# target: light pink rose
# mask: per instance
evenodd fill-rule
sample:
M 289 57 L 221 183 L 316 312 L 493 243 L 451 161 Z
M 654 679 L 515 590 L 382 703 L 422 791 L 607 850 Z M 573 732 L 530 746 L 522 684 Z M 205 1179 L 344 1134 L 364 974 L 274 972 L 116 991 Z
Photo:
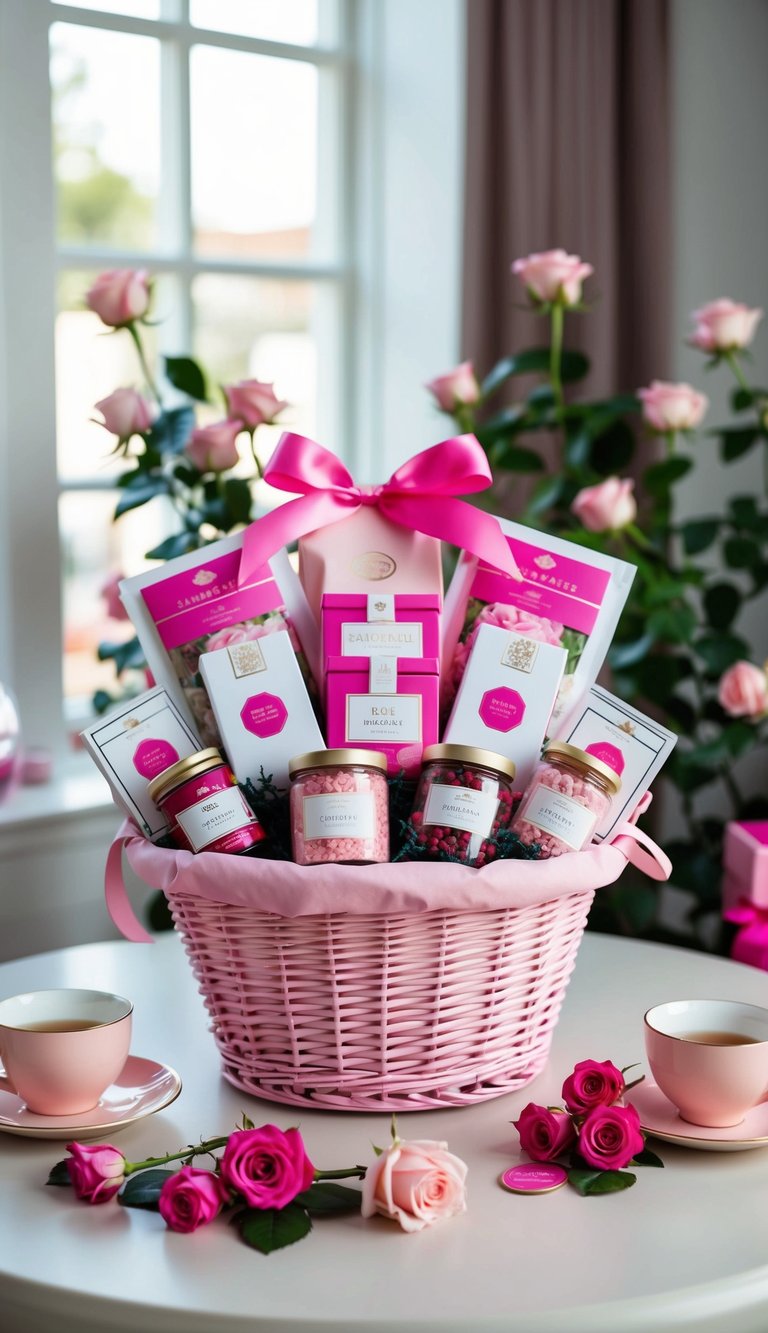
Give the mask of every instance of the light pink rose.
M 254 429 L 262 424 L 271 423 L 288 405 L 287 401 L 279 399 L 275 393 L 273 384 L 250 379 L 225 387 L 229 419 L 239 421 L 249 429 Z
M 95 281 L 87 293 L 85 299 L 87 306 L 97 314 L 105 324 L 114 327 L 121 327 L 145 316 L 150 304 L 151 294 L 146 270 L 121 269 L 102 273 Z
M 560 646 L 565 625 L 503 603 L 492 603 L 483 607 L 476 620 L 472 638 L 476 636 L 477 628 L 482 622 L 518 633 L 539 642 Z
M 529 293 L 536 301 L 573 306 L 581 299 L 583 280 L 593 273 L 593 267 L 574 255 L 568 255 L 562 248 L 536 254 L 515 260 L 511 271 L 520 278 Z
M 618 531 L 635 520 L 637 509 L 633 493 L 634 483 L 633 479 L 620 479 L 616 477 L 609 477 L 601 483 L 582 489 L 571 503 L 571 510 L 587 530 L 595 532 Z
M 566 1112 L 547 1108 L 530 1102 L 525 1106 L 518 1120 L 512 1122 L 518 1131 L 521 1149 L 534 1160 L 541 1161 L 554 1160 L 574 1142 L 576 1135 L 572 1120 Z
M 732 717 L 745 717 L 756 720 L 768 712 L 768 674 L 765 668 L 761 668 L 745 660 L 740 660 L 726 670 L 720 679 L 718 687 L 718 699 L 723 709 Z
M 671 383 L 654 380 L 649 387 L 637 390 L 637 396 L 641 399 L 643 418 L 652 429 L 661 432 L 692 430 L 700 424 L 709 406 L 709 399 L 686 383 Z
M 111 576 L 101 587 L 100 594 L 105 601 L 107 613 L 110 618 L 118 620 L 128 620 L 129 618 L 119 594 L 119 584 L 126 576 L 120 571 Z
M 695 322 L 695 329 L 689 340 L 690 344 L 707 353 L 720 353 L 741 349 L 749 345 L 754 337 L 757 325 L 763 315 L 762 309 L 749 307 L 742 303 L 735 302 L 727 298 L 721 298 L 710 303 L 693 312 L 692 317 Z
M 218 632 L 209 639 L 205 651 L 210 652 L 223 648 L 258 639 L 283 630 L 287 631 L 294 652 L 301 649 L 293 624 L 279 615 L 268 616 L 264 622 L 257 624 L 238 624 Z
M 425 386 L 432 394 L 441 410 L 451 413 L 460 405 L 471 405 L 478 402 L 481 392 L 473 367 L 472 361 L 465 361 L 450 371 L 428 382 Z
M 598 1106 L 610 1106 L 616 1103 L 623 1094 L 625 1083 L 621 1071 L 609 1061 L 599 1062 L 592 1060 L 578 1062 L 572 1073 L 565 1081 L 562 1088 L 562 1096 L 569 1111 L 577 1115 L 581 1115 Z
M 193 430 L 185 447 L 184 452 L 199 472 L 221 472 L 234 467 L 239 459 L 236 440 L 242 429 L 241 422 L 228 420 L 204 427 L 199 427 Z
M 229 1196 L 221 1180 L 213 1172 L 186 1165 L 167 1179 L 163 1184 L 158 1202 L 159 1211 L 170 1230 L 187 1234 L 214 1220 Z
M 465 1183 L 467 1168 L 463 1161 L 448 1151 L 446 1143 L 426 1140 L 396 1141 L 367 1168 L 362 1189 L 362 1216 L 368 1217 L 378 1214 L 397 1221 L 404 1231 L 415 1232 L 436 1222 L 466 1211 Z
M 120 440 L 126 440 L 136 433 L 142 435 L 149 431 L 157 413 L 152 405 L 136 390 L 129 388 L 120 388 L 95 404 L 96 409 L 101 412 L 104 419 L 100 424 L 111 433 L 118 436 Z
M 645 1146 L 637 1110 L 631 1105 L 623 1106 L 615 1105 L 611 1107 L 601 1106 L 589 1111 L 579 1130 L 578 1143 L 578 1152 L 588 1165 L 601 1170 L 623 1169 Z
M 308 1189 L 314 1178 L 314 1168 L 306 1153 L 301 1135 L 295 1127 L 284 1131 L 273 1125 L 268 1124 L 256 1129 L 236 1131 L 230 1135 L 220 1161 L 221 1178 L 231 1191 L 242 1196 L 249 1206 L 258 1209 L 283 1208 L 304 1190 Z
M 65 1163 L 77 1197 L 90 1203 L 97 1204 L 111 1200 L 124 1183 L 126 1159 L 118 1149 L 108 1144 L 82 1144 L 74 1142 L 65 1145 L 71 1155 Z

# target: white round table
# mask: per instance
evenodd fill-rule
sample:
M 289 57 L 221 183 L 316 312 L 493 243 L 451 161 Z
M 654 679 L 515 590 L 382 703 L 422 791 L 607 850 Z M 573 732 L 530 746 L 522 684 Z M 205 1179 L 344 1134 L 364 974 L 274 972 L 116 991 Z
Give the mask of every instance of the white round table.
M 693 1329 L 716 1333 L 763 1333 L 768 1326 L 768 1149 L 730 1153 L 701 1152 L 655 1143 L 666 1169 L 639 1169 L 637 1185 L 617 1195 L 584 1199 L 569 1187 L 536 1198 L 509 1194 L 496 1183 L 500 1172 L 518 1158 L 517 1136 L 510 1123 L 528 1100 L 557 1104 L 563 1079 L 580 1058 L 610 1059 L 620 1066 L 643 1059 L 642 1014 L 650 1004 L 670 998 L 717 996 L 768 1004 L 768 977 L 760 971 L 692 952 L 588 934 L 584 939 L 545 1072 L 525 1090 L 471 1108 L 401 1115 L 401 1137 L 440 1138 L 469 1165 L 467 1214 L 410 1236 L 382 1218 L 364 1222 L 358 1215 L 318 1220 L 307 1240 L 267 1257 L 249 1249 L 222 1219 L 188 1237 L 167 1231 L 159 1215 L 111 1204 L 90 1208 L 66 1189 L 45 1188 L 48 1168 L 66 1154 L 60 1143 L 0 1134 L 0 1326 L 4 1333 L 236 1333 L 268 1329 L 272 1333 L 414 1333 L 492 1330 L 539 1333 L 607 1333 Z M 36 987 L 84 985 L 115 990 L 135 1000 L 134 1054 L 172 1065 L 182 1076 L 184 1088 L 175 1104 L 112 1137 L 130 1160 L 140 1160 L 233 1128 L 244 1109 L 256 1123 L 300 1124 L 311 1159 L 322 1169 L 370 1160 L 370 1144 L 388 1142 L 388 1116 L 297 1110 L 249 1098 L 220 1077 L 218 1055 L 179 939 L 169 934 L 153 945 L 91 944 L 1 965 L 0 997 Z

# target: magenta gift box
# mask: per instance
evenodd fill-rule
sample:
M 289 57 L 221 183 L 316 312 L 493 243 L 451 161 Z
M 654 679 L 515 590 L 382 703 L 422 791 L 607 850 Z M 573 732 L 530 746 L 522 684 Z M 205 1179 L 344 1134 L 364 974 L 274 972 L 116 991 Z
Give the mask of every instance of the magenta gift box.
M 737 907 L 740 902 L 745 900 L 757 906 L 768 907 L 768 821 L 736 821 L 726 824 L 723 861 L 725 872 L 723 886 L 723 906 L 726 911 Z
M 437 658 L 414 658 L 333 656 L 326 660 L 326 699 L 327 743 L 329 748 L 361 747 L 386 753 L 390 775 L 404 769 L 407 777 L 415 777 L 419 772 L 423 748 L 438 741 L 438 703 L 439 681 Z
M 322 660 L 337 656 L 371 656 L 391 654 L 399 658 L 440 658 L 440 618 L 441 598 L 438 594 L 378 593 L 331 593 L 323 595 L 321 616 Z

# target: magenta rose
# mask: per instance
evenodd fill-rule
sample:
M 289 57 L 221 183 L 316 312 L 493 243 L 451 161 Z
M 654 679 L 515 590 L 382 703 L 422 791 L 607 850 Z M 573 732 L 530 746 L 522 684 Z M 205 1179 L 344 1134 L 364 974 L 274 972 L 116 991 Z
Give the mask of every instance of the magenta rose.
M 97 314 L 104 323 L 112 327 L 121 327 L 143 317 L 150 306 L 151 292 L 146 270 L 121 269 L 104 272 L 95 281 L 87 293 L 85 299 L 87 306 Z
M 725 711 L 732 717 L 745 717 L 751 720 L 756 720 L 768 713 L 768 673 L 765 668 L 761 668 L 745 660 L 740 660 L 726 670 L 720 679 L 718 687 L 718 700 Z
M 552 1110 L 530 1102 L 525 1106 L 518 1120 L 512 1122 L 518 1131 L 521 1149 L 534 1160 L 541 1161 L 554 1160 L 574 1142 L 576 1136 L 572 1120 L 564 1111 Z
M 577 304 L 581 298 L 583 280 L 594 272 L 593 267 L 576 256 L 567 254 L 562 248 L 534 254 L 513 261 L 512 272 L 520 278 L 533 301 L 537 303 L 556 303 L 567 307 Z
M 610 1106 L 617 1102 L 622 1095 L 626 1084 L 621 1071 L 609 1061 L 599 1062 L 592 1060 L 587 1060 L 577 1063 L 572 1073 L 565 1081 L 562 1088 L 562 1096 L 569 1111 L 580 1116 L 598 1106 Z
M 101 412 L 104 419 L 99 424 L 123 441 L 135 434 L 143 435 L 149 431 L 157 413 L 152 405 L 136 390 L 129 388 L 120 388 L 95 404 L 96 409 Z
M 221 472 L 234 467 L 239 459 L 236 440 L 242 429 L 240 421 L 226 421 L 194 429 L 183 451 L 199 472 Z
M 671 383 L 654 380 L 649 387 L 637 390 L 637 395 L 642 404 L 642 415 L 645 422 L 655 431 L 665 433 L 672 431 L 689 431 L 700 425 L 709 405 L 708 398 L 686 383 Z
M 273 384 L 250 379 L 225 387 L 229 420 L 238 420 L 251 431 L 263 424 L 271 424 L 275 419 L 288 405 L 287 401 L 279 399 L 275 393 Z
M 762 309 L 749 307 L 724 297 L 709 303 L 693 312 L 695 329 L 689 340 L 693 346 L 707 353 L 716 354 L 743 349 L 752 342 L 758 324 L 763 315 Z
M 445 412 L 452 413 L 460 405 L 472 405 L 478 402 L 481 392 L 471 361 L 465 361 L 450 371 L 428 382 L 425 386 L 434 397 L 439 408 Z
M 75 1142 L 65 1145 L 71 1155 L 66 1164 L 71 1183 L 78 1198 L 96 1204 L 108 1201 L 118 1192 L 124 1182 L 126 1159 L 118 1149 L 108 1144 L 85 1145 Z
M 447 1143 L 435 1141 L 396 1141 L 367 1168 L 362 1190 L 362 1217 L 370 1217 L 377 1214 L 397 1221 L 405 1232 L 415 1232 L 466 1210 L 465 1180 L 467 1173 L 466 1164 L 447 1150 Z
M 213 1172 L 186 1165 L 163 1183 L 157 1207 L 170 1230 L 182 1233 L 189 1233 L 214 1220 L 229 1196 L 221 1180 Z
M 578 1152 L 587 1164 L 601 1170 L 620 1169 L 628 1165 L 631 1160 L 645 1148 L 637 1110 L 632 1105 L 616 1106 L 600 1106 L 588 1112 L 579 1130 L 578 1143 Z
M 257 1129 L 235 1131 L 229 1138 L 220 1161 L 221 1178 L 232 1191 L 242 1196 L 249 1206 L 260 1209 L 283 1208 L 312 1184 L 314 1177 L 314 1167 L 306 1154 L 301 1134 L 294 1128 L 283 1131 L 269 1123 Z
M 571 504 L 571 510 L 587 530 L 594 532 L 618 531 L 634 521 L 637 512 L 637 508 L 633 493 L 634 483 L 633 479 L 621 479 L 617 477 L 610 477 L 597 484 L 586 488 L 578 492 Z

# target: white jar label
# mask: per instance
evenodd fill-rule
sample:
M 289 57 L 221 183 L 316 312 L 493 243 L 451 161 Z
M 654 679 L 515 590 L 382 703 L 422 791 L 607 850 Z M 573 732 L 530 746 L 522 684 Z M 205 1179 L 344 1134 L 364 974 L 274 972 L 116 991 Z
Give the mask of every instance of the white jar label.
M 347 700 L 347 716 L 346 739 L 348 743 L 375 741 L 401 744 L 421 742 L 422 737 L 421 714 L 421 695 L 348 695 Z
M 199 852 L 211 843 L 230 832 L 256 822 L 255 817 L 246 804 L 238 788 L 233 786 L 225 790 L 215 791 L 194 805 L 179 813 L 175 817 L 195 852 Z
M 445 826 L 486 837 L 490 834 L 499 803 L 498 798 L 493 794 L 455 785 L 433 784 L 430 788 L 423 815 L 424 824 Z
M 369 623 L 342 623 L 342 638 L 341 649 L 342 655 L 361 656 L 393 655 L 399 658 L 422 657 L 422 625 L 418 622 L 396 623 L 373 622 Z
M 374 796 L 372 792 L 357 793 L 332 793 L 303 796 L 303 823 L 305 840 L 340 838 L 353 838 L 363 840 L 373 839 L 375 830 L 375 815 Z
M 597 822 L 596 813 L 575 799 L 540 783 L 533 790 L 518 817 L 553 835 L 573 850 L 579 851 L 590 841 Z

